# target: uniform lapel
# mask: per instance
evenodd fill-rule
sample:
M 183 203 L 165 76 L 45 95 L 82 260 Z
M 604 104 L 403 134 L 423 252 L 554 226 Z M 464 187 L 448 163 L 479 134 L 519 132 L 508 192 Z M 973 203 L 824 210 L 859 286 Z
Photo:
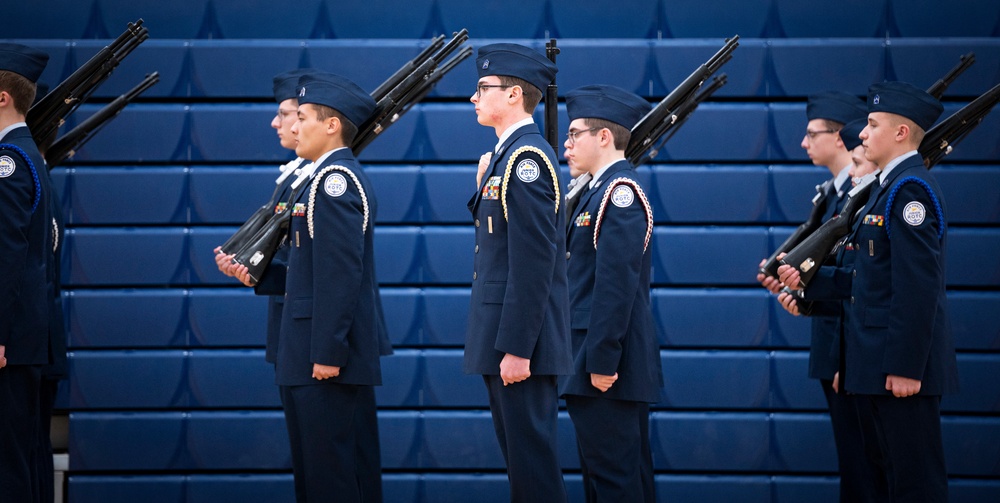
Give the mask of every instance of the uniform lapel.
M 531 131 L 530 125 L 525 125 L 517 130 L 502 144 L 497 152 L 492 156 L 490 168 L 486 172 L 481 180 L 476 192 L 469 201 L 469 208 L 472 214 L 475 215 L 482 200 L 482 190 L 485 184 L 488 183 L 489 178 L 495 176 L 499 162 L 506 151 L 515 140 L 521 136 Z

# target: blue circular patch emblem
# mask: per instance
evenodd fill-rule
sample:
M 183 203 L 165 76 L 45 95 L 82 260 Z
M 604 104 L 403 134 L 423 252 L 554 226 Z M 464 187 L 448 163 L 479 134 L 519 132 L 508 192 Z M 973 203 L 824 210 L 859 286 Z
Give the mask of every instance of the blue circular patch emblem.
M 532 182 L 538 178 L 540 174 L 540 169 L 537 163 L 533 160 L 529 159 L 525 159 L 519 163 L 516 168 L 516 173 L 519 179 L 527 183 Z
M 338 197 L 342 195 L 346 192 L 347 186 L 346 178 L 341 173 L 334 173 L 325 179 L 324 189 L 327 194 L 333 197 Z
M 0 178 L 5 178 L 9 176 L 15 172 L 16 165 L 13 159 L 9 156 L 2 156 L 0 159 Z
M 614 189 L 611 196 L 611 200 L 614 205 L 618 207 L 625 208 L 631 205 L 634 200 L 634 193 L 630 187 L 626 185 L 620 185 Z
M 903 214 L 904 221 L 905 221 L 912 226 L 918 226 L 924 222 L 926 214 L 925 208 L 923 204 L 917 201 L 913 201 L 904 205 Z

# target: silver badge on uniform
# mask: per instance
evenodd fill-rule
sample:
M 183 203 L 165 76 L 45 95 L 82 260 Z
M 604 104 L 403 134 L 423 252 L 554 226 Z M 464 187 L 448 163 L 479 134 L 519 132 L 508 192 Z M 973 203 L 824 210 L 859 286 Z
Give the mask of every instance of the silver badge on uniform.
M 626 185 L 620 185 L 614 189 L 611 196 L 611 200 L 614 205 L 621 208 L 625 208 L 631 205 L 634 200 L 634 193 L 630 187 Z
M 880 102 L 880 95 L 876 94 L 873 98 L 873 103 L 874 105 L 878 105 Z
M 5 178 L 9 176 L 14 173 L 16 165 L 14 161 L 11 157 L 7 156 L 2 156 L 0 159 L 0 178 Z
M 490 63 L 489 59 L 485 59 L 482 65 L 482 69 L 488 69 Z
M 299 94 L 298 92 L 299 97 L 305 97 L 306 95 L 306 89 L 307 88 L 303 87 L 301 89 L 300 87 Z
M 910 226 L 918 226 L 924 222 L 926 214 L 924 205 L 917 201 L 913 201 L 906 204 L 903 209 L 903 218 Z
M 347 186 L 346 178 L 341 173 L 334 173 L 325 180 L 324 189 L 327 194 L 333 197 L 338 197 L 342 195 L 346 192 Z
M 540 174 L 540 169 L 537 163 L 533 160 L 529 159 L 525 159 L 519 163 L 516 168 L 516 173 L 519 179 L 527 183 L 532 182 L 538 178 Z

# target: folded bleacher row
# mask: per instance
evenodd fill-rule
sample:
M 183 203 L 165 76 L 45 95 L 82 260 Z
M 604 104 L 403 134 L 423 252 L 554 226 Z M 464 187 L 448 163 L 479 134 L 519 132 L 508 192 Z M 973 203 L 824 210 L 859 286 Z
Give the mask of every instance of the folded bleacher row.
M 559 40 L 557 83 L 563 91 L 598 81 L 626 88 L 641 95 L 662 97 L 722 45 L 722 39 L 737 34 L 741 37 L 732 61 L 720 70 L 729 76 L 728 84 L 718 91 L 717 97 L 748 99 L 800 97 L 830 88 L 864 96 L 870 83 L 900 79 L 927 88 L 957 63 L 961 55 L 974 51 L 977 61 L 946 93 L 946 98 L 977 96 L 1000 81 L 1000 41 L 996 38 L 903 39 L 861 38 L 835 39 L 765 39 L 738 30 L 703 39 L 636 40 L 578 39 Z M 291 68 L 314 67 L 350 76 L 366 89 L 374 89 L 431 41 L 427 40 L 161 40 L 150 21 L 152 39 L 140 46 L 94 94 L 98 97 L 112 97 L 127 91 L 146 74 L 158 70 L 162 81 L 145 93 L 145 97 L 204 100 L 245 99 L 271 101 L 270 76 Z M 54 40 L 22 40 L 50 53 L 51 60 L 40 80 L 47 82 L 59 82 L 104 46 L 107 40 L 66 40 L 64 36 Z M 472 58 L 461 63 L 437 85 L 431 97 L 468 99 L 474 91 L 475 70 Z M 503 40 L 485 38 L 482 33 L 469 28 L 472 47 Z M 545 40 L 523 39 L 513 41 L 543 50 Z
M 425 38 L 462 26 L 479 36 L 513 38 L 687 38 L 726 36 L 735 31 L 750 37 L 899 37 L 1000 36 L 1000 10 L 991 0 L 954 0 L 944 4 L 934 0 L 921 0 L 902 3 L 885 0 L 844 0 L 836 8 L 792 0 L 619 0 L 612 8 L 596 0 L 550 0 L 519 3 L 513 16 L 509 5 L 501 2 L 470 2 L 463 0 L 412 0 L 405 3 L 354 0 L 299 0 L 293 9 L 269 0 L 186 0 L 181 6 L 152 0 L 122 2 L 111 0 L 48 0 L 45 23 L 10 24 L 11 37 L 62 38 L 113 38 L 119 26 L 140 16 L 159 27 L 156 37 L 214 39 L 307 38 Z M 38 7 L 26 2 L 12 5 L 13 18 L 29 18 Z
M 273 1 L 48 0 L 42 17 L 30 2 L 14 4 L 3 36 L 43 48 L 53 56 L 41 80 L 57 84 L 133 21 L 142 17 L 152 36 L 122 64 L 67 128 L 156 70 L 162 79 L 52 175 L 67 218 L 63 278 L 71 378 L 60 390 L 58 406 L 69 413 L 70 502 L 294 502 L 287 441 L 271 367 L 263 361 L 265 300 L 217 272 L 211 253 L 270 193 L 277 165 L 291 159 L 268 126 L 274 112 L 269 77 L 291 68 L 308 66 L 341 73 L 372 90 L 435 36 L 467 27 L 474 47 L 497 41 L 519 42 L 541 49 L 549 36 L 559 38 L 560 92 L 595 82 L 617 85 L 658 100 L 721 46 L 724 37 L 740 34 L 740 46 L 723 70 L 729 80 L 639 173 L 646 182 L 656 220 L 652 298 L 665 377 L 663 396 L 651 418 L 659 501 L 836 502 L 837 484 L 833 439 L 819 385 L 806 377 L 810 320 L 788 316 L 754 280 L 756 265 L 806 217 L 814 186 L 829 175 L 810 165 L 800 145 L 805 124 L 805 95 L 832 88 L 863 95 L 872 82 L 899 79 L 928 87 L 971 50 L 978 60 L 943 96 L 947 115 L 1000 81 L 1000 4 L 987 0 L 917 1 L 850 0 L 831 6 L 792 0 L 624 0 L 613 5 L 587 0 L 519 2 L 512 17 L 509 3 L 436 0 L 401 2 L 302 0 L 293 9 Z M 394 355 L 383 360 L 384 386 L 377 388 L 386 502 L 509 501 L 502 464 L 480 379 L 462 374 L 460 365 L 469 305 L 473 236 L 466 203 L 473 189 L 475 162 L 496 140 L 492 130 L 477 126 L 469 98 L 475 86 L 475 64 L 466 60 L 361 155 L 380 200 L 376 232 L 377 267 Z M 1000 501 L 1000 240 L 1000 112 L 993 112 L 936 170 L 949 210 L 948 300 L 964 392 L 945 399 L 943 423 L 952 502 Z M 560 452 L 571 501 L 584 500 L 570 421 L 563 411 L 560 426 Z M 560 132 L 569 123 L 561 105 Z

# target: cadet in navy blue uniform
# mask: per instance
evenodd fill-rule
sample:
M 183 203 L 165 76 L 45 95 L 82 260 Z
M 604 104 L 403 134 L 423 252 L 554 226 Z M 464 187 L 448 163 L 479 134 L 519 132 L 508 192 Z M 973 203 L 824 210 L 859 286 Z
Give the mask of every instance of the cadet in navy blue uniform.
M 662 385 L 661 358 L 650 305 L 651 252 L 649 246 L 653 228 L 652 211 L 645 192 L 625 154 L 632 126 L 652 108 L 642 97 L 613 86 L 598 85 L 581 87 L 565 95 L 570 122 L 565 148 L 570 168 L 591 174 L 590 187 L 582 194 L 568 226 L 567 258 L 571 305 L 572 344 L 574 353 L 574 374 L 561 379 L 560 388 L 575 429 L 587 502 L 654 502 L 655 496 L 649 434 L 649 407 L 660 400 Z
M 812 302 L 796 308 L 793 314 L 799 314 L 799 309 L 812 318 L 808 376 L 819 381 L 828 406 L 837 453 L 840 478 L 840 502 L 847 503 L 876 501 L 878 496 L 874 491 L 873 479 L 877 477 L 876 468 L 864 453 L 861 428 L 858 421 L 854 397 L 838 391 L 836 379 L 840 361 L 840 335 L 843 319 L 842 300 L 823 302 Z M 868 115 L 864 102 L 856 96 L 836 91 L 828 91 L 809 96 L 806 110 L 808 124 L 801 145 L 815 165 L 826 167 L 834 177 L 821 186 L 821 197 L 825 198 L 827 207 L 822 221 L 826 221 L 840 213 L 851 187 L 850 172 L 854 165 L 851 152 L 860 142 L 857 128 L 852 138 L 843 139 L 841 133 L 847 123 L 864 119 Z M 758 280 L 773 293 L 777 293 L 781 285 L 773 278 L 758 275 Z M 827 265 L 836 265 L 836 257 L 831 255 L 826 261 Z
M 464 372 L 483 375 L 487 387 L 496 434 L 506 462 L 512 501 L 558 502 L 567 499 L 557 453 L 558 376 L 573 372 L 568 322 L 568 298 L 565 255 L 565 221 L 555 153 L 541 135 L 531 115 L 558 69 L 546 58 L 529 48 L 513 44 L 496 44 L 480 47 L 476 64 L 479 75 L 476 92 L 472 97 L 480 125 L 494 128 L 499 140 L 494 150 L 481 158 L 477 190 L 469 203 L 475 226 L 475 254 L 469 323 L 465 348 Z
M 25 123 L 25 116 L 36 92 L 35 84 L 49 58 L 44 52 L 20 44 L 2 43 L 0 47 L 0 208 L 4 212 L 0 222 L 0 501 L 27 502 L 36 500 L 38 479 L 36 453 L 38 447 L 41 367 L 50 362 L 49 337 L 51 299 L 48 278 L 53 246 L 50 189 L 44 163 Z
M 380 355 L 380 316 L 374 271 L 373 226 L 378 207 L 369 181 L 348 146 L 357 134 L 357 126 L 367 119 L 376 106 L 371 97 L 351 81 L 333 74 L 315 73 L 302 76 L 298 83 L 298 120 L 291 130 L 297 137 L 296 154 L 311 161 L 308 189 L 290 202 L 292 214 L 288 238 L 289 253 L 285 289 L 285 301 L 276 356 L 276 381 L 280 388 L 291 445 L 297 500 L 313 502 L 340 501 L 378 501 L 381 495 L 380 478 L 376 487 L 358 468 L 359 457 L 377 460 L 379 448 L 377 435 L 366 445 L 359 445 L 358 415 L 375 418 L 374 386 L 381 384 Z M 370 451 L 359 456 L 358 448 Z
M 257 295 L 269 295 L 268 308 L 265 361 L 274 363 L 282 310 L 284 302 L 284 287 L 287 264 L 288 246 L 282 246 L 276 251 L 271 263 L 265 271 L 259 284 L 252 284 L 246 267 L 233 264 L 233 254 L 224 254 L 219 246 L 214 251 L 220 272 L 239 279 L 248 286 L 253 286 Z M 271 127 L 275 128 L 281 147 L 294 151 L 296 146 L 296 137 L 290 130 L 297 120 L 297 89 L 298 79 L 303 75 L 314 70 L 310 69 L 297 69 L 276 75 L 273 79 L 273 93 L 279 108 L 271 122 Z M 280 174 L 276 180 L 277 203 L 274 209 L 275 214 L 285 211 L 292 184 L 296 179 L 300 169 L 310 162 L 299 157 L 280 167 Z
M 859 417 L 870 449 L 878 450 L 891 501 L 947 501 L 947 479 L 941 435 L 940 416 L 940 396 L 958 390 L 957 366 L 947 318 L 945 290 L 946 209 L 938 183 L 925 167 L 917 149 L 925 133 L 942 112 L 941 104 L 927 93 L 903 82 L 889 82 L 870 86 L 868 100 L 868 124 L 860 134 L 867 158 L 881 168 L 880 178 L 848 239 L 854 258 L 846 266 L 815 277 L 805 292 L 806 298 L 834 297 L 837 292 L 847 293 L 843 385 L 847 392 L 858 395 Z M 798 284 L 798 273 L 785 265 L 780 271 L 783 284 Z

